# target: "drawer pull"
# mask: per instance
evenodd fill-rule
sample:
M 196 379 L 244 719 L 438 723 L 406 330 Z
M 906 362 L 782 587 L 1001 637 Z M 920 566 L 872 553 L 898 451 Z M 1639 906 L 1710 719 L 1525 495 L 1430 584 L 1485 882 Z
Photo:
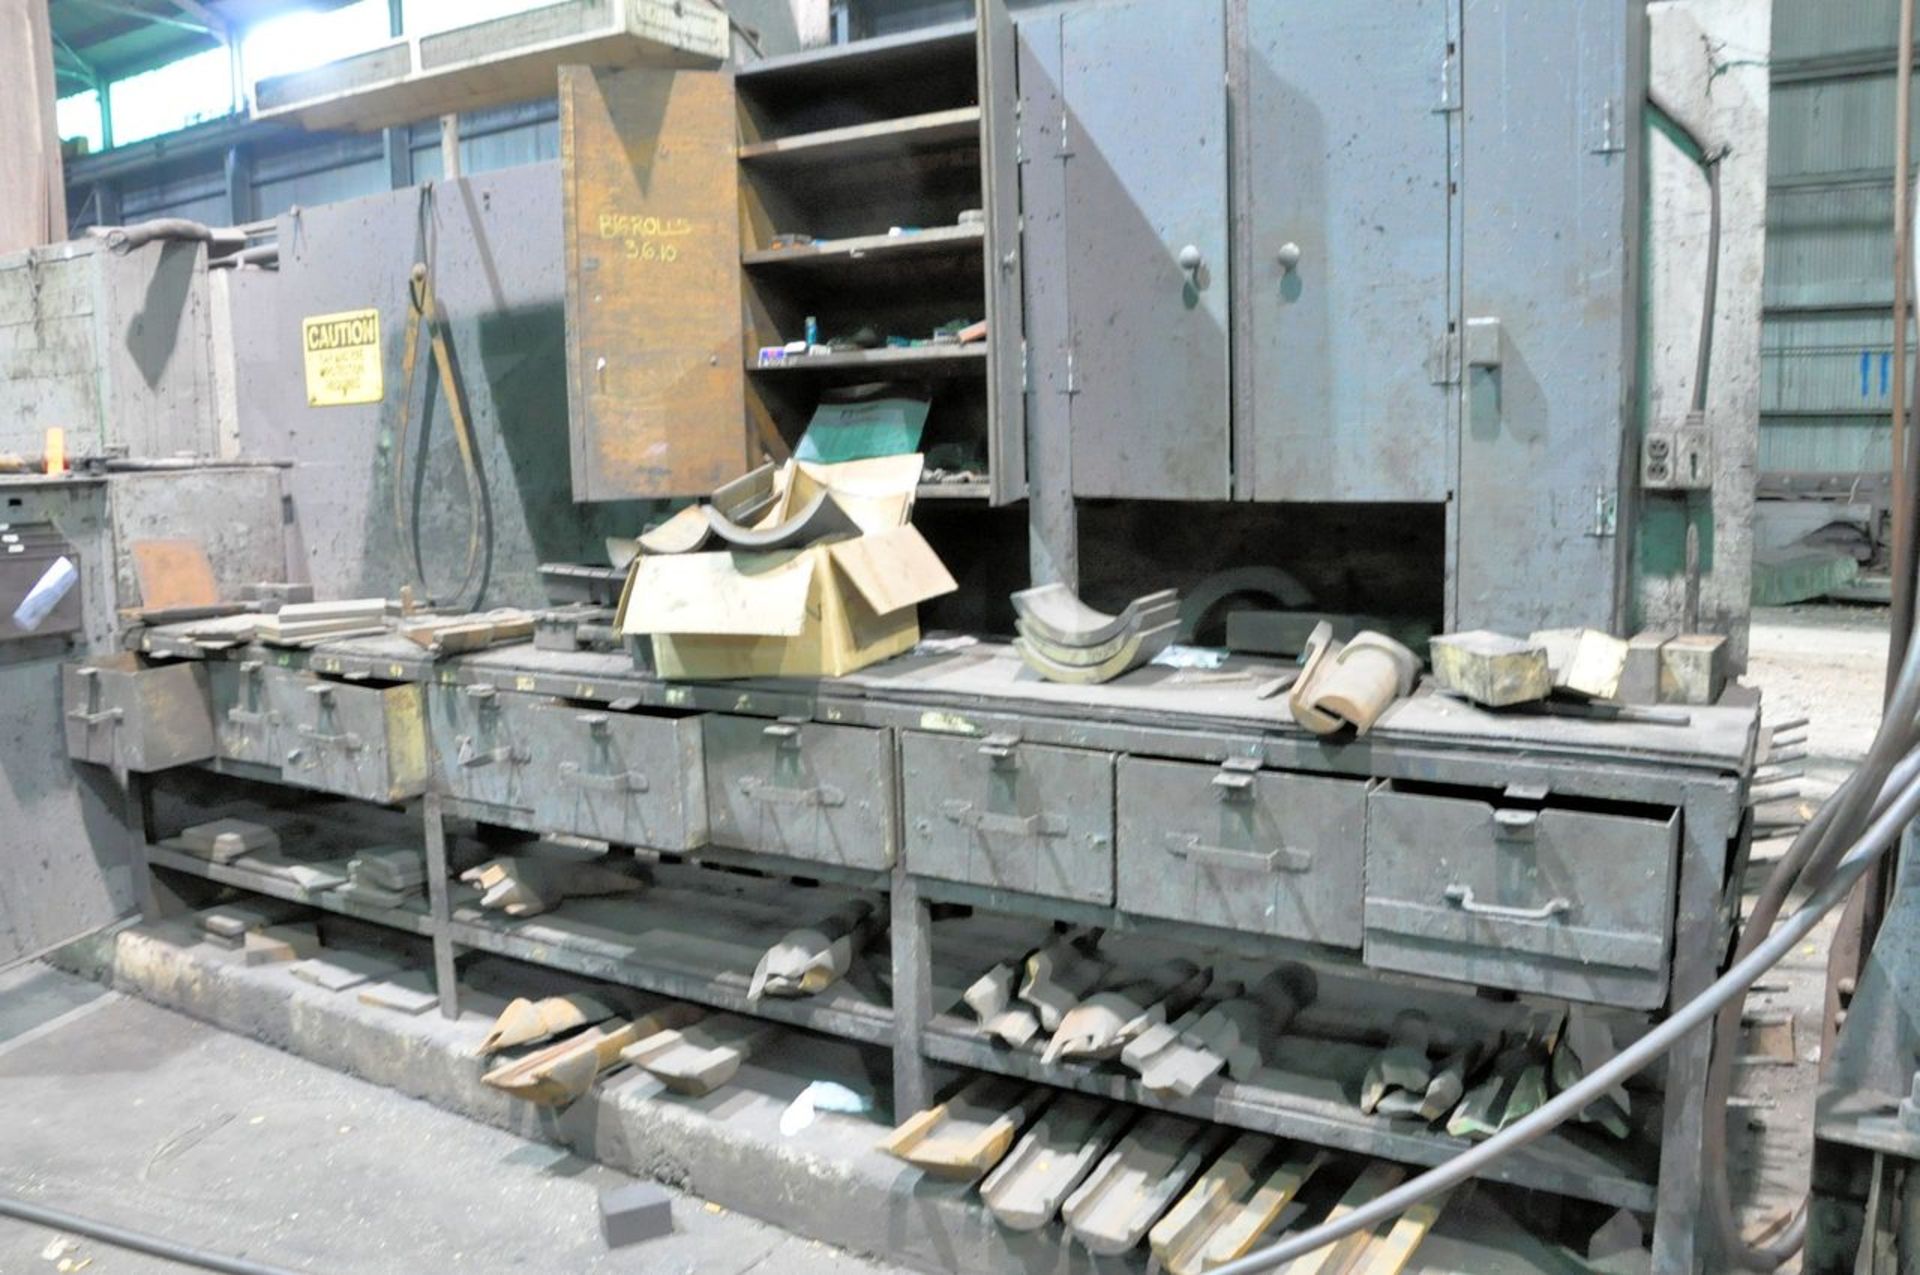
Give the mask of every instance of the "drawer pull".
M 793 788 L 783 787 L 748 775 L 738 780 L 740 789 L 749 799 L 771 804 L 806 807 L 837 807 L 845 805 L 846 797 L 843 791 L 833 786 L 821 785 L 809 788 Z
M 980 755 L 996 763 L 1010 762 L 1013 758 L 1014 751 L 1019 742 L 1019 736 L 1011 733 L 997 733 L 988 735 L 980 745 L 978 751 Z
M 594 791 L 620 793 L 643 793 L 649 790 L 648 780 L 643 773 L 635 771 L 608 773 L 585 772 L 575 762 L 562 762 L 558 769 L 562 780 L 575 786 Z
M 1566 897 L 1556 897 L 1537 907 L 1528 908 L 1481 903 L 1476 901 L 1472 887 L 1455 883 L 1446 888 L 1445 897 L 1462 911 L 1472 915 L 1512 921 L 1538 922 L 1551 920 L 1568 912 L 1572 906 Z
M 962 800 L 948 800 L 941 803 L 942 814 L 951 821 L 982 832 L 1031 837 L 1057 837 L 1066 835 L 1064 821 L 1045 812 L 1024 816 L 1014 814 L 979 810 L 970 802 Z
M 320 748 L 336 747 L 348 752 L 359 751 L 363 746 L 363 742 L 358 734 L 349 732 L 343 733 L 333 733 L 323 732 L 316 727 L 301 725 L 295 728 L 297 735 Z
M 799 724 L 783 721 L 763 726 L 763 737 L 777 741 L 782 747 L 791 744 L 797 745 L 800 733 Z
M 77 709 L 69 712 L 68 717 L 72 720 L 83 723 L 89 728 L 106 723 L 116 723 L 123 718 L 123 711 L 119 706 L 95 712 L 89 712 Z
M 470 737 L 459 738 L 459 749 L 457 755 L 457 764 L 464 769 L 474 769 L 493 764 L 521 765 L 531 761 L 530 750 L 522 746 L 502 746 L 483 751 L 475 748 Z
M 1267 873 L 1285 872 L 1298 873 L 1310 871 L 1314 862 L 1311 852 L 1288 847 L 1280 847 L 1268 850 L 1241 849 L 1201 843 L 1195 834 L 1170 834 L 1168 838 L 1168 852 L 1175 857 L 1184 859 L 1195 866 Z
M 497 688 L 490 685 L 469 685 L 462 688 L 462 694 L 483 710 L 498 708 Z

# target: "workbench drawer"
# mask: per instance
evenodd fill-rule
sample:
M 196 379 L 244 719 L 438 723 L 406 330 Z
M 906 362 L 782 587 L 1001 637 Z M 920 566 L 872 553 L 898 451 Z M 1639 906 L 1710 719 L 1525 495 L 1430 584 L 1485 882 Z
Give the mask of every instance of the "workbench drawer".
M 1656 1008 L 1665 1000 L 1679 835 L 1679 814 L 1638 807 L 1631 814 L 1556 807 L 1545 800 L 1431 791 L 1396 783 L 1376 790 L 1369 797 L 1365 963 L 1375 968 L 1422 974 L 1481 985 L 1644 1009 Z
M 278 768 L 280 761 L 264 663 L 256 658 L 209 661 L 208 667 L 217 755 L 222 759 Z
M 1125 911 L 1354 949 L 1360 945 L 1366 782 L 1266 770 L 1241 759 L 1218 765 L 1123 757 L 1118 764 L 1117 905 Z
M 530 709 L 530 737 L 539 770 L 532 801 L 535 819 L 542 827 L 620 844 L 676 851 L 694 849 L 708 842 L 708 817 L 701 720 L 697 715 L 655 715 L 542 703 Z
M 151 772 L 210 759 L 216 753 L 207 670 L 197 662 L 143 666 L 132 653 L 118 653 L 63 666 L 62 676 L 67 748 L 70 758 L 136 772 Z
M 715 714 L 703 719 L 710 835 L 715 844 L 870 870 L 889 867 L 894 859 L 894 774 L 888 730 Z
M 425 792 L 429 769 L 423 687 L 412 684 L 377 686 L 328 681 L 289 669 L 268 669 L 269 708 L 275 716 L 276 744 L 285 782 L 384 804 L 401 802 Z
M 1114 757 L 1112 753 L 1025 743 L 1012 736 L 968 737 L 906 731 L 901 738 L 907 867 L 916 874 L 1017 892 L 1106 904 L 1113 902 L 1113 821 Z
M 537 701 L 535 697 L 499 691 L 494 686 L 433 683 L 425 687 L 425 700 L 434 756 L 434 768 L 443 792 L 451 797 L 505 807 L 530 808 L 539 783 L 533 779 L 532 714 Z

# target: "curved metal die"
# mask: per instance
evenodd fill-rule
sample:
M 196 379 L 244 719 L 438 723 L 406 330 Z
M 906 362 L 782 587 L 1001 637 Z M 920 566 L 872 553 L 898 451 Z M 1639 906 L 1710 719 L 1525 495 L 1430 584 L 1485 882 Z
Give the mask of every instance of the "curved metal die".
M 1050 584 L 1015 592 L 1010 599 L 1016 612 L 1031 634 L 1049 643 L 1072 647 L 1089 647 L 1108 642 L 1120 636 L 1127 630 L 1144 628 L 1142 614 L 1178 602 L 1176 590 L 1162 590 L 1134 599 L 1118 615 L 1108 615 L 1087 606 L 1066 585 Z
M 720 540 L 732 548 L 762 551 L 804 547 L 830 539 L 843 539 L 858 535 L 861 529 L 828 492 L 818 492 L 794 517 L 773 527 L 755 529 L 741 526 L 712 506 L 705 507 L 704 512 L 712 533 Z
M 1014 645 L 1028 667 L 1050 681 L 1072 684 L 1097 684 L 1109 681 L 1146 663 L 1172 643 L 1178 629 L 1178 622 L 1168 622 L 1158 627 L 1131 635 L 1114 655 L 1095 665 L 1075 665 L 1053 658 L 1058 649 L 1050 645 L 1043 646 L 1025 637 L 1017 638 Z

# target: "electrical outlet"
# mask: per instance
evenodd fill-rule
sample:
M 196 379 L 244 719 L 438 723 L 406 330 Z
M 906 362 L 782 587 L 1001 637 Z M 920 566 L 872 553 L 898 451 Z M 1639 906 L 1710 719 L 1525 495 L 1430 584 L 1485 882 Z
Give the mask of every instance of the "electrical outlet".
M 1713 486 L 1711 433 L 1700 413 L 1690 413 L 1683 422 L 1649 431 L 1643 441 L 1641 461 L 1641 484 L 1648 490 L 1706 490 Z

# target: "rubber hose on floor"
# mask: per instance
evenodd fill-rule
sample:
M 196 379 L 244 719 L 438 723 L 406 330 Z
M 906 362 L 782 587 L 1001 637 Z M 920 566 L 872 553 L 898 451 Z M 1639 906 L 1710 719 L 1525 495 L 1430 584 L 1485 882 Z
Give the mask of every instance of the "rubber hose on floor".
M 205 1270 L 235 1275 L 300 1275 L 287 1268 L 269 1265 L 202 1249 L 0 1194 L 0 1215 L 60 1231 L 83 1235 L 106 1244 L 147 1254 Z

